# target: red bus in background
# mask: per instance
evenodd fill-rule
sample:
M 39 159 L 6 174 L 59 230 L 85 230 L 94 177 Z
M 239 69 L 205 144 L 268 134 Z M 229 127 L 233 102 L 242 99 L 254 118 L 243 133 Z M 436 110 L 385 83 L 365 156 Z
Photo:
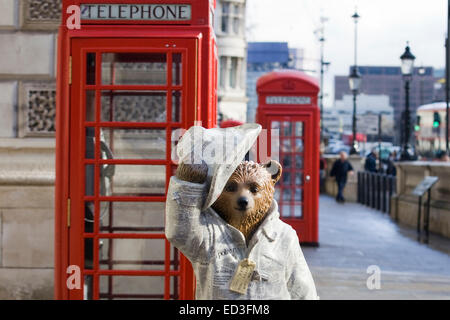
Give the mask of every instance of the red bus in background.
M 351 146 L 352 144 L 353 138 L 353 134 L 351 133 L 349 134 L 342 134 L 342 140 L 345 145 L 347 145 Z M 356 139 L 355 139 L 358 143 L 367 142 L 367 135 L 365 134 L 360 133 L 356 133 Z

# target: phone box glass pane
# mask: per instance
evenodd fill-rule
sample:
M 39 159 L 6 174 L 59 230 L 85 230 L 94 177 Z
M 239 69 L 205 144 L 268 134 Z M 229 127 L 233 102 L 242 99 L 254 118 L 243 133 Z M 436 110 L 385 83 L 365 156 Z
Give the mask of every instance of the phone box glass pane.
M 164 296 L 164 291 L 165 277 L 157 276 L 99 276 L 100 295 L 100 299 L 162 299 Z
M 165 194 L 166 182 L 166 166 L 162 165 L 102 165 L 100 171 L 100 188 L 102 195 L 109 196 L 160 196 Z
M 166 108 L 167 102 L 166 91 L 136 91 L 114 90 L 104 90 L 101 94 L 101 122 L 154 122 L 159 123 L 167 121 L 166 114 Z
M 167 58 L 165 53 L 102 53 L 102 84 L 107 85 L 166 85 L 167 81 Z
M 86 113 L 85 117 L 86 121 L 87 121 L 91 122 L 96 120 L 95 117 L 95 103 L 96 105 L 95 96 L 95 91 L 93 90 L 86 90 L 85 93 L 86 97 L 85 98 L 86 107 L 85 111 Z
M 164 224 L 165 202 L 100 202 L 100 232 L 105 233 L 164 233 Z
M 182 83 L 182 54 L 180 53 L 173 53 L 172 58 L 172 84 L 175 85 L 181 85 Z
M 114 159 L 166 159 L 166 129 L 137 129 L 108 127 L 110 128 L 102 128 L 102 132 L 104 139 L 104 144 L 106 144 L 110 150 Z
M 164 270 L 165 252 L 165 239 L 142 239 L 102 238 L 101 242 L 99 258 L 100 258 L 100 269 L 113 270 Z

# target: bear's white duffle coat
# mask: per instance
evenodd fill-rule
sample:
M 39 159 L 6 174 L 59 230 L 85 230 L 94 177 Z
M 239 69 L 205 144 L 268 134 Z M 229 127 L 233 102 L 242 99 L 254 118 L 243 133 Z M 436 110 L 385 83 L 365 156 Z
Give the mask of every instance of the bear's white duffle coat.
M 196 299 L 318 299 L 314 282 L 300 247 L 296 232 L 290 226 L 279 219 L 278 205 L 274 199 L 268 214 L 251 239 L 247 247 L 244 236 L 240 231 L 227 223 L 210 207 L 202 212 L 202 206 L 208 191 L 205 183 L 200 184 L 183 181 L 173 176 L 170 180 L 166 204 L 166 227 L 165 232 L 169 241 L 176 247 L 191 261 L 196 277 Z M 245 295 L 230 291 L 230 283 L 239 262 L 246 258 L 257 264 Z

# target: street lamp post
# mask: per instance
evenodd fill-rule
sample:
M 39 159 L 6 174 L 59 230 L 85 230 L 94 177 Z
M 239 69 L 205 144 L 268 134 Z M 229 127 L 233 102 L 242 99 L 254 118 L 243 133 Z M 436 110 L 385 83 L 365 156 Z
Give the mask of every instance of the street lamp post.
M 408 152 L 408 148 L 410 136 L 410 122 L 409 99 L 410 83 L 412 79 L 412 75 L 414 70 L 414 63 L 415 57 L 410 51 L 409 43 L 406 45 L 405 52 L 400 56 L 401 62 L 401 68 L 402 74 L 405 84 L 405 102 L 404 125 L 404 130 L 403 141 L 401 156 L 400 160 L 405 161 L 410 160 L 410 156 Z
M 450 0 L 448 1 L 447 22 L 447 26 L 446 49 L 446 66 L 445 70 L 446 70 L 445 79 L 445 83 L 446 115 L 446 151 L 448 155 L 450 155 L 449 134 L 449 123 L 450 99 L 449 93 L 450 89 L 450 45 L 449 41 L 450 33 Z
M 356 103 L 357 99 L 357 95 L 360 87 L 361 82 L 361 78 L 357 68 L 358 67 L 354 66 L 349 76 L 349 85 L 353 95 L 353 103 L 352 126 L 352 146 L 350 152 L 350 154 L 356 154 L 358 153 L 357 148 L 356 137 L 357 131 L 356 124 L 357 126 L 356 109 L 357 105 Z
M 424 103 L 424 96 L 423 87 L 424 79 L 423 79 L 425 75 L 426 71 L 425 67 L 421 66 L 418 70 L 418 73 L 420 77 L 420 93 L 419 91 L 420 99 L 420 105 L 423 105 Z
M 420 87 L 419 91 L 420 97 L 420 106 L 424 105 L 424 90 L 423 86 L 424 82 L 424 77 L 426 73 L 426 69 L 422 65 L 418 70 L 418 74 L 420 78 Z M 414 154 L 416 157 L 419 144 L 418 133 L 414 126 L 414 133 L 415 131 L 414 138 Z M 415 120 L 416 118 L 416 126 L 417 124 L 417 113 L 416 111 L 414 118 Z
M 320 90 L 319 94 L 320 114 L 320 139 L 322 143 L 323 137 L 323 98 L 324 96 L 323 91 L 324 71 L 324 45 L 325 39 L 323 35 L 323 31 L 322 30 L 322 35 L 320 39 L 319 40 L 321 44 L 320 47 L 321 52 L 320 69 Z
M 325 31 L 325 22 L 328 21 L 328 18 L 322 16 L 320 19 L 321 23 L 321 28 L 315 31 L 319 33 L 320 51 L 320 89 L 319 96 L 320 118 L 320 139 L 322 143 L 324 138 L 323 117 L 323 110 L 324 88 L 324 75 L 325 69 L 330 63 L 324 61 L 324 49 L 325 39 L 324 35 Z
M 356 127 L 357 129 L 356 109 L 357 103 L 356 105 L 357 96 L 360 88 L 361 82 L 361 78 L 357 66 L 357 24 L 360 17 L 356 11 L 352 17 L 354 20 L 355 25 L 354 32 L 354 65 L 350 72 L 349 79 L 349 87 L 352 92 L 353 96 L 353 105 L 352 128 L 352 146 L 350 150 L 350 154 L 358 154 L 356 139 L 357 132 Z

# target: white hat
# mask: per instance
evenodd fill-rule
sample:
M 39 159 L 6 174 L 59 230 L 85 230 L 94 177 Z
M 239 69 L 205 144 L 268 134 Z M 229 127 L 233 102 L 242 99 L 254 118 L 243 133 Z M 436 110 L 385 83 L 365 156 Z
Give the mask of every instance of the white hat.
M 243 161 L 246 154 L 252 147 L 256 140 L 261 130 L 261 125 L 252 123 L 228 128 L 216 128 L 206 129 L 200 126 L 193 126 L 186 131 L 178 143 L 177 148 L 177 154 L 180 162 L 201 164 L 203 160 L 208 166 L 208 175 L 206 184 L 210 189 L 203 205 L 203 211 L 211 206 L 217 199 L 220 195 L 226 183 L 239 164 Z

